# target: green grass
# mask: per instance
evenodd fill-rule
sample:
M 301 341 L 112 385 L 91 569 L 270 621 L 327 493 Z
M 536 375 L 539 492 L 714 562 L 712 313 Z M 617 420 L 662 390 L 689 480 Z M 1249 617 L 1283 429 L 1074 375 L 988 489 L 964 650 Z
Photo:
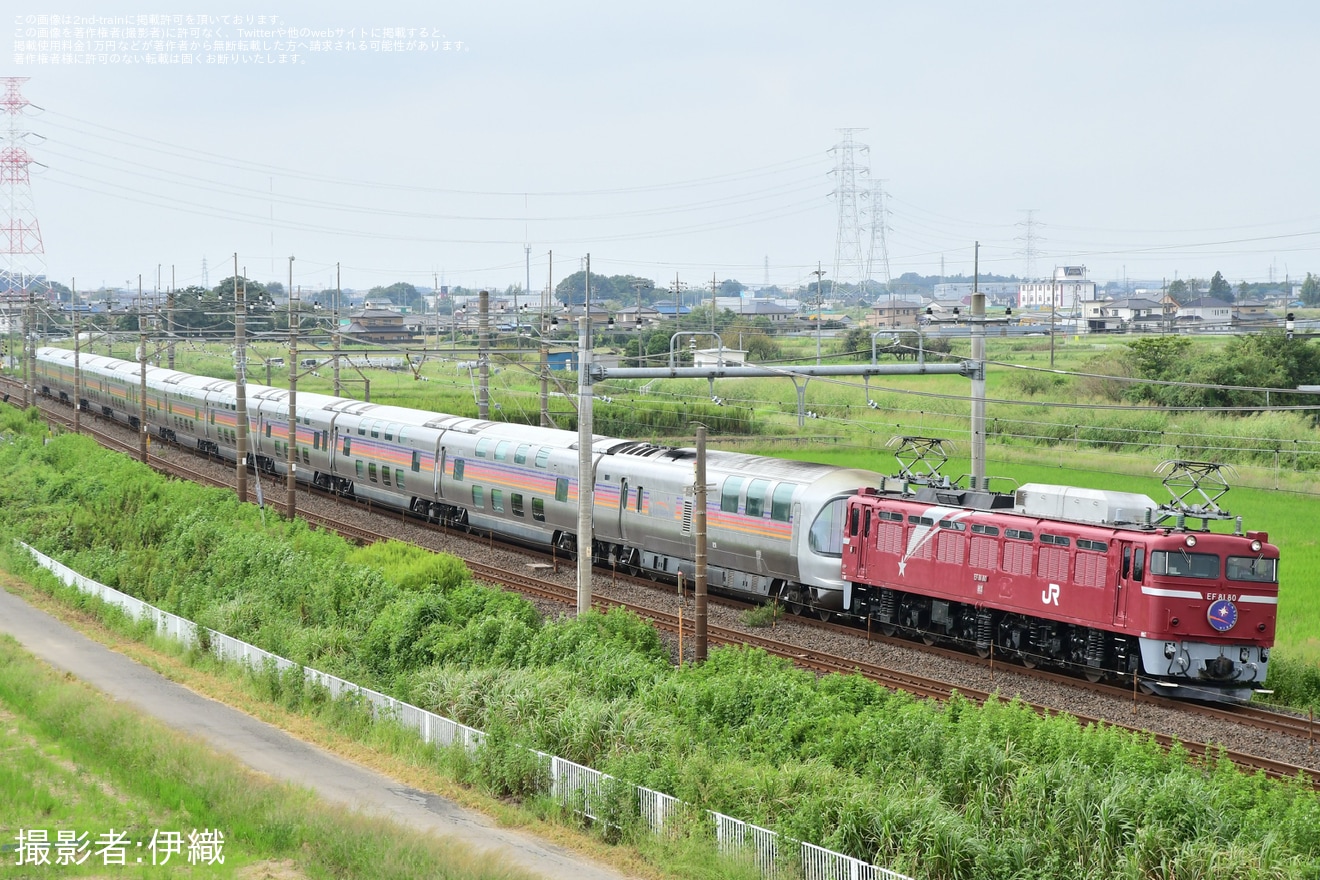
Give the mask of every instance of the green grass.
M 326 878 L 386 877 L 509 878 L 526 876 L 451 842 L 429 837 L 319 801 L 306 790 L 271 783 L 204 745 L 140 716 L 80 684 L 60 676 L 5 636 L 0 639 L 0 826 L 11 843 L 19 830 L 44 829 L 53 842 L 60 831 L 88 832 L 89 855 L 81 867 L 15 865 L 17 854 L 6 853 L 4 876 L 25 877 L 103 876 L 156 877 L 186 869 L 187 851 L 171 857 L 167 866 L 152 866 L 152 831 L 188 833 L 194 829 L 218 829 L 224 834 L 223 865 L 197 865 L 189 877 L 247 877 L 251 868 L 273 860 L 289 860 L 308 877 Z M 128 867 L 107 866 L 97 851 L 98 838 L 112 829 L 129 835 Z

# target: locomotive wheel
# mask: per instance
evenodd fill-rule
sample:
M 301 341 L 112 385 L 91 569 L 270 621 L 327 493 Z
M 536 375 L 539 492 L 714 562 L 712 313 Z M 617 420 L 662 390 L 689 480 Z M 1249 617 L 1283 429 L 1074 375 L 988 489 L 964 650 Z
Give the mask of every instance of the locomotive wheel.
M 816 613 L 819 619 L 823 622 L 829 622 L 833 615 L 830 611 L 822 608 L 817 608 Z
M 920 636 L 921 640 L 925 645 L 930 646 L 936 645 L 937 637 L 933 632 L 925 631 L 921 631 Z
M 988 659 L 992 653 L 988 646 L 984 647 L 977 646 L 975 649 L 977 656 L 982 659 Z
M 879 623 L 879 629 L 882 634 L 887 637 L 894 637 L 898 630 L 897 626 L 892 623 Z
M 1023 666 L 1029 669 L 1034 669 L 1038 667 L 1041 659 L 1031 654 L 1023 653 L 1020 658 Z
M 1085 666 L 1083 669 L 1083 676 L 1089 683 L 1099 683 L 1104 676 L 1104 671 L 1095 667 Z

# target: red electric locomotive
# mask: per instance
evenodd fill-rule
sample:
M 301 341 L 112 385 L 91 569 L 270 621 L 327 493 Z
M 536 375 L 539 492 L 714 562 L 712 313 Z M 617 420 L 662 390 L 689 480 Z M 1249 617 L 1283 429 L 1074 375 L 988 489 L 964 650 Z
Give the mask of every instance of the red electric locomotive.
M 1090 679 L 1137 674 L 1143 689 L 1175 697 L 1244 703 L 1263 684 L 1276 624 L 1279 554 L 1264 532 L 1243 532 L 1239 518 L 1234 534 L 1210 532 L 1209 519 L 1226 517 L 1218 509 L 1182 508 L 1201 520 L 1201 529 L 1186 528 L 1187 516 L 1139 494 L 1027 483 L 1011 495 L 933 485 L 916 488 L 898 480 L 861 491 L 848 502 L 843 545 L 843 579 L 851 585 L 851 609 L 876 620 L 887 635 L 899 631 L 927 640 L 954 642 L 1019 660 L 1026 665 L 1048 664 L 1078 669 Z

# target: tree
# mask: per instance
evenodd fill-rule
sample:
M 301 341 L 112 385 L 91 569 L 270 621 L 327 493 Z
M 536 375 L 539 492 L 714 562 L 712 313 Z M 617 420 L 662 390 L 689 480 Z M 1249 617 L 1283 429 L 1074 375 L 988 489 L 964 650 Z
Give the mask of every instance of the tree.
M 1210 282 L 1209 289 L 1209 293 L 1210 297 L 1218 299 L 1224 302 L 1232 303 L 1234 299 L 1234 294 L 1231 286 L 1225 279 L 1220 271 L 1216 271 Z
M 1169 283 L 1166 289 L 1167 294 L 1180 304 L 1184 304 L 1189 301 L 1193 295 L 1189 288 L 1187 282 L 1176 278 L 1173 282 Z
M 1308 272 L 1302 285 L 1300 293 L 1301 299 L 1306 305 L 1311 306 L 1320 305 L 1320 278 Z
M 586 272 L 578 271 L 563 279 L 555 288 L 555 297 L 566 304 L 581 304 L 585 302 L 586 288 Z M 633 291 L 616 291 L 610 278 L 593 272 L 590 277 L 592 302 L 597 304 L 613 298 L 627 299 L 634 296 Z
M 1238 286 L 1236 295 L 1239 302 L 1250 297 L 1251 293 L 1251 286 L 1246 281 L 1242 281 Z
M 735 297 L 739 296 L 746 290 L 746 286 L 734 279 L 727 279 L 719 284 L 719 294 L 728 297 Z
M 367 295 L 367 299 L 387 299 L 395 305 L 412 309 L 420 309 L 423 300 L 422 296 L 412 284 L 404 282 L 397 282 L 387 287 L 376 286 L 370 289 Z

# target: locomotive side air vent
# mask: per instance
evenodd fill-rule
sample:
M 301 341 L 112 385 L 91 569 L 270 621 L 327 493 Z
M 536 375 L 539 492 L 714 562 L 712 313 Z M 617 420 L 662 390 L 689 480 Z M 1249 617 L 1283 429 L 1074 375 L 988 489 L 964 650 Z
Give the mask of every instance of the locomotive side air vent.
M 1043 484 L 1025 484 L 1016 491 L 1014 498 L 1014 511 L 1032 516 L 1101 524 L 1130 525 L 1146 525 L 1158 509 L 1158 504 L 1143 494 Z

